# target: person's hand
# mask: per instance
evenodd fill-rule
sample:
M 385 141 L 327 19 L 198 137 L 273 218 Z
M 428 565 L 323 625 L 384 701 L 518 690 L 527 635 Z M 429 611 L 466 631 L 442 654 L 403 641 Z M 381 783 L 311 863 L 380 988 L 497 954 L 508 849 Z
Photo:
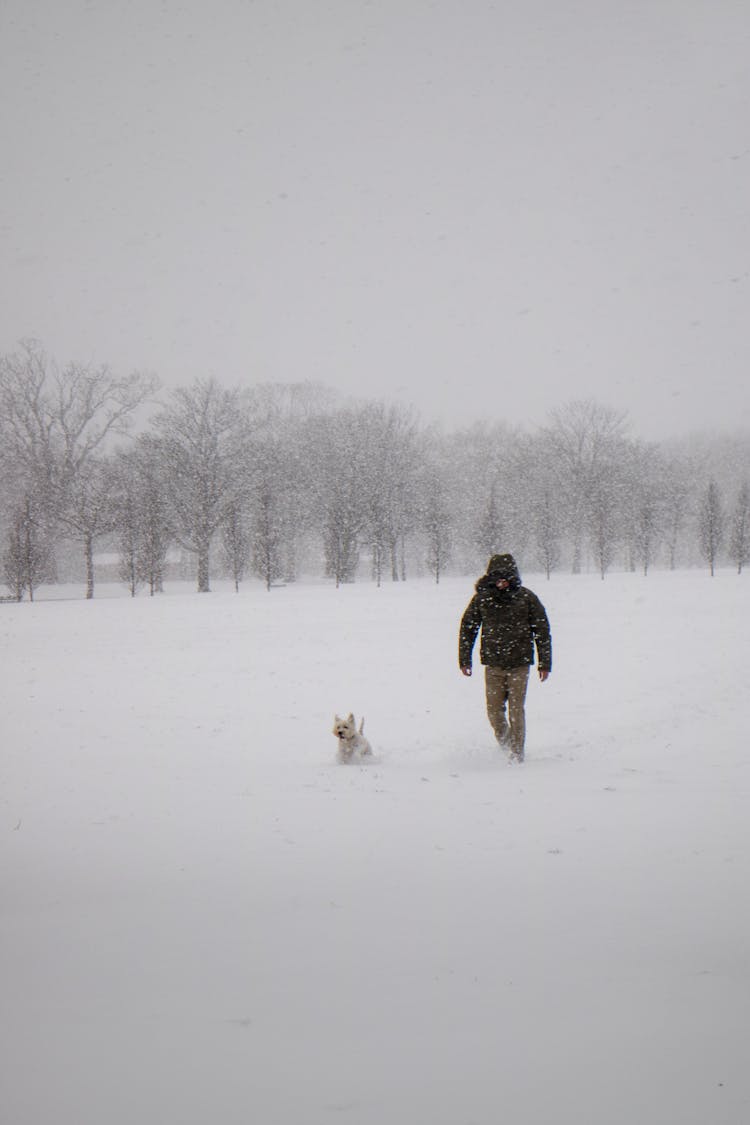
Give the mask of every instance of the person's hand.
M 548 670 L 543 669 L 539 668 L 539 678 L 542 683 L 546 681 L 550 674 Z
M 472 666 L 465 666 L 461 667 L 461 671 L 464 676 L 471 677 L 472 673 Z

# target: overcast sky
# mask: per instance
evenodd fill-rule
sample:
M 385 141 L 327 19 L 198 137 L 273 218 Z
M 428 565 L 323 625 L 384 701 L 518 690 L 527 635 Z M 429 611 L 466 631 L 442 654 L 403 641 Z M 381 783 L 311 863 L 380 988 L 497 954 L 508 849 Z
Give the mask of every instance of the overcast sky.
M 558 404 L 587 396 L 628 412 L 639 435 L 658 438 L 706 427 L 750 426 L 750 4 L 745 0 L 178 0 L 0 0 L 0 351 L 12 351 L 21 337 L 36 336 L 58 360 L 109 362 L 116 371 L 151 369 L 170 387 L 212 374 L 226 384 L 314 379 L 351 394 L 414 403 L 422 416 L 453 426 L 483 417 L 534 427 Z

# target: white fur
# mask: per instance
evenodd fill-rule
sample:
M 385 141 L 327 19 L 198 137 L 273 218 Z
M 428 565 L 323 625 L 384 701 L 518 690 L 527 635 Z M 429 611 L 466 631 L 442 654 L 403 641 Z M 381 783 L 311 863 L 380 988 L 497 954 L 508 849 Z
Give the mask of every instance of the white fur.
M 372 754 L 372 749 L 370 743 L 364 736 L 364 718 L 362 719 L 358 730 L 353 712 L 344 720 L 336 714 L 332 731 L 339 741 L 338 757 L 341 762 L 349 762 L 354 757 L 364 758 Z

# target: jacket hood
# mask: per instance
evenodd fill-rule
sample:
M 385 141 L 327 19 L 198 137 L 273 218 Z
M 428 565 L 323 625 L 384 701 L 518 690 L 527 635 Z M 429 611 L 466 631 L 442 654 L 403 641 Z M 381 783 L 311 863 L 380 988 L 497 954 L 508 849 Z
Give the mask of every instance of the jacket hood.
M 502 579 L 507 580 L 511 589 L 517 589 L 521 583 L 521 579 L 516 562 L 512 554 L 496 554 L 490 557 L 485 575 L 480 578 L 476 584 L 477 589 L 495 586 L 498 581 Z
M 511 582 L 513 579 L 520 580 L 520 576 L 516 562 L 512 554 L 495 554 L 490 559 L 487 568 L 487 576 L 493 576 L 496 580 L 505 579 Z

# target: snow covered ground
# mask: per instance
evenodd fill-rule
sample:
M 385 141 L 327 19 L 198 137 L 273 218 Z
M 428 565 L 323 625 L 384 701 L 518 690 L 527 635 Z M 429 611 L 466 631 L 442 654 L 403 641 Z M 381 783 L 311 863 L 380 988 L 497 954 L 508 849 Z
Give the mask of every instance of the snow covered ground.
M 750 916 L 748 697 L 750 582 L 728 571 L 649 575 L 524 577 L 549 608 L 556 662 L 548 684 L 529 683 L 527 764 L 509 766 L 495 747 L 483 710 L 482 676 L 463 679 L 456 665 L 456 624 L 472 590 L 472 579 L 341 588 L 316 585 L 197 594 L 176 586 L 154 600 L 102 588 L 93 602 L 70 598 L 0 606 L 3 694 L 0 817 L 2 897 L 1 1119 L 9 1125 L 322 1125 L 331 1121 L 366 1125 L 740 1125 L 750 1119 L 748 1044 Z M 337 764 L 331 726 L 336 711 L 363 714 L 377 758 L 367 766 Z

